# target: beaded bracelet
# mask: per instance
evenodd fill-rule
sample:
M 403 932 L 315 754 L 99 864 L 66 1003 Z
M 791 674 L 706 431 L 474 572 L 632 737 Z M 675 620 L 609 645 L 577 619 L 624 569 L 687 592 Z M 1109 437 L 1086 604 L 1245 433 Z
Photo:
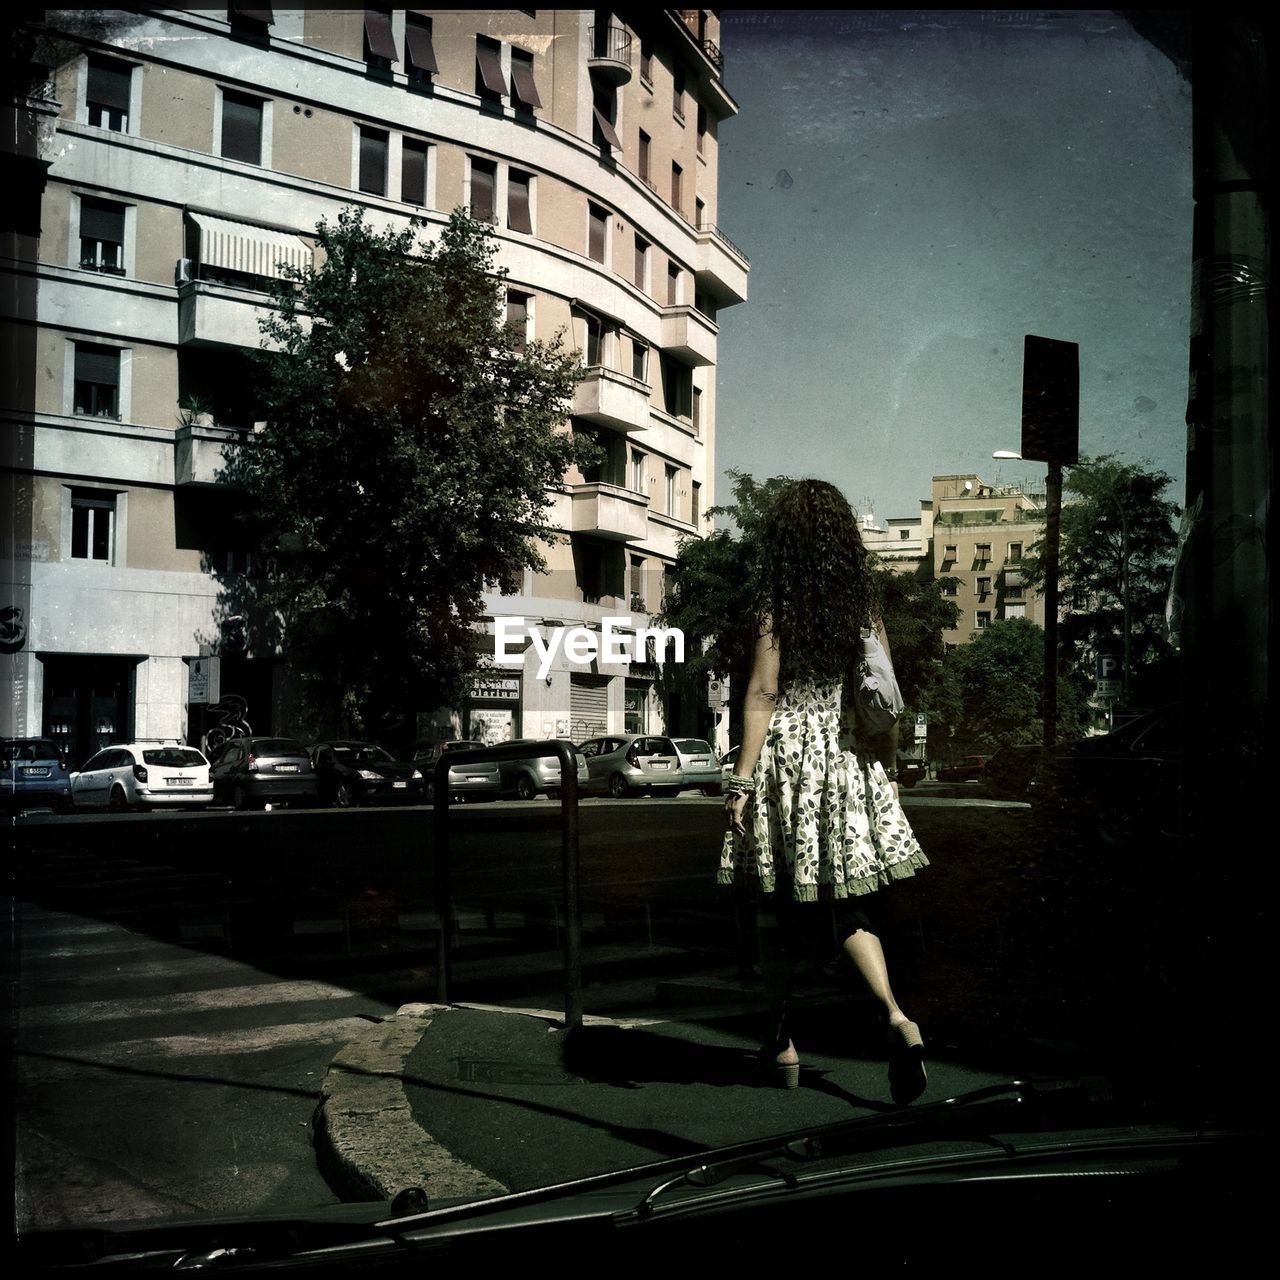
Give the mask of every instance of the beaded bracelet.
M 723 790 L 731 794 L 755 795 L 757 788 L 755 778 L 732 775 L 723 783 Z

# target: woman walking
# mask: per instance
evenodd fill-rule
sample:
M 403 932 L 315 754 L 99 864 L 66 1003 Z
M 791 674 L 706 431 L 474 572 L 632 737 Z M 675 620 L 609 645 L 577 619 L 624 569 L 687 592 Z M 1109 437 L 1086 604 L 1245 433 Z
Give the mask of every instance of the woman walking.
M 862 903 L 892 880 L 913 875 L 928 863 L 905 818 L 891 773 L 896 749 L 896 728 L 884 736 L 879 753 L 858 756 L 840 746 L 842 684 L 857 679 L 863 628 L 877 631 L 887 654 L 888 644 L 875 604 L 868 562 L 852 509 L 834 485 L 818 480 L 795 480 L 781 487 L 765 520 L 760 549 L 753 670 L 745 693 L 743 738 L 734 773 L 724 786 L 728 823 L 718 880 L 748 889 L 757 899 L 761 929 L 761 961 L 771 1015 L 771 1033 L 760 1055 L 773 1081 L 789 1088 L 798 1084 L 800 1059 L 790 1033 L 787 1016 L 792 967 L 799 952 L 826 936 L 833 939 L 856 967 L 884 1012 L 889 1040 L 889 1085 L 894 1102 L 906 1105 L 926 1089 L 922 1036 L 895 999 L 878 933 Z

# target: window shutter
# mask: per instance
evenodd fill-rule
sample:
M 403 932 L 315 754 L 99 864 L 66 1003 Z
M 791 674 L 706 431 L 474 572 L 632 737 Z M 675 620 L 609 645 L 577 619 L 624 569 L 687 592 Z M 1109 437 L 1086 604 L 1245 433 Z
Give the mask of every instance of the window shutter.
M 364 32 L 369 53 L 390 62 L 398 61 L 398 53 L 391 28 L 390 13 L 384 10 L 366 8 L 364 16 Z
M 118 244 L 123 244 L 125 215 L 123 207 L 85 199 L 81 200 L 80 237 Z
M 360 158 L 359 187 L 362 192 L 381 195 L 386 195 L 386 167 L 388 139 L 386 134 L 379 131 L 362 129 L 360 131 Z
M 485 88 L 498 95 L 506 95 L 507 89 L 502 71 L 499 52 L 491 45 L 477 39 L 476 53 L 478 66 L 482 82 Z
M 420 21 L 416 21 L 410 16 L 406 16 L 406 49 L 409 66 L 413 69 L 431 74 L 438 74 L 438 65 L 433 46 L 431 29 Z
M 534 79 L 532 57 L 513 50 L 511 69 L 514 96 L 531 109 L 542 106 Z
M 128 113 L 130 104 L 130 92 L 133 68 L 127 64 L 108 59 L 90 58 L 86 99 L 93 104 L 122 111 Z
M 403 202 L 422 206 L 426 205 L 426 186 L 428 149 L 426 144 L 405 140 L 402 147 L 402 185 L 401 198 Z
M 508 190 L 508 222 L 511 229 L 527 233 L 532 233 L 532 222 L 531 218 L 529 176 L 512 170 L 509 175 Z
M 119 377 L 120 352 L 116 349 L 100 347 L 77 345 L 75 353 L 75 380 L 102 385 L 119 386 Z
M 495 199 L 496 171 L 493 165 L 473 161 L 471 168 L 471 216 L 478 221 L 494 222 L 495 214 Z
M 223 93 L 222 155 L 227 158 L 254 164 L 261 163 L 262 101 L 230 93 Z

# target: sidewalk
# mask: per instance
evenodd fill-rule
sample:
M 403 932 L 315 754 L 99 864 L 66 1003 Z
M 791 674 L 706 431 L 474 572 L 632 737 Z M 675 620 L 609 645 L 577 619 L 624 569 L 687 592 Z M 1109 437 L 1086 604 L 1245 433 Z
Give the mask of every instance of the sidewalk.
M 572 1036 L 563 1029 L 563 1012 L 474 1005 L 409 1004 L 336 1055 L 324 1084 L 315 1133 L 318 1160 L 330 1183 L 347 1199 L 389 1199 L 407 1188 L 422 1187 L 432 1200 L 500 1194 L 891 1109 L 881 1030 L 840 991 L 816 989 L 795 1014 L 795 1034 L 804 1062 L 799 1090 L 785 1090 L 759 1083 L 751 1071 L 761 1023 L 756 993 L 724 978 L 719 1003 L 696 1005 L 671 1001 L 660 1017 L 588 1018 Z M 942 1057 L 929 1056 L 929 1086 L 923 1101 L 938 1100 L 1010 1078 L 1011 1057 L 998 1073 L 959 1060 L 938 1043 Z M 1020 1061 L 1024 1074 L 1034 1069 L 1035 1054 L 1028 1048 Z

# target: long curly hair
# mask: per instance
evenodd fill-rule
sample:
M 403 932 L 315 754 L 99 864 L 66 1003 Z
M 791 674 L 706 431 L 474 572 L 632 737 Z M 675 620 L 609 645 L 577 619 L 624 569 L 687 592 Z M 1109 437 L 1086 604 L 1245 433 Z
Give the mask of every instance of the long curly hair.
M 762 526 L 758 551 L 756 615 L 769 617 L 780 648 L 781 679 L 837 680 L 845 678 L 855 665 L 861 628 L 873 625 L 878 613 L 875 589 L 856 517 L 844 496 L 830 482 L 814 479 L 790 480 L 777 491 Z

